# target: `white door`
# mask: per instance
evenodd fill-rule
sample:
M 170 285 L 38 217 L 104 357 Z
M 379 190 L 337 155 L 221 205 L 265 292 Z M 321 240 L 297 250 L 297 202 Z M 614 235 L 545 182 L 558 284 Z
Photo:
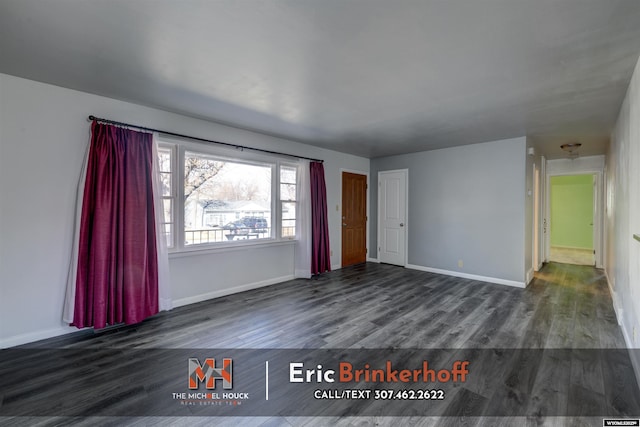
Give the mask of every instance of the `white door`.
M 407 170 L 393 171 L 379 172 L 378 176 L 379 186 L 379 234 L 378 256 L 380 262 L 398 265 L 405 266 L 406 262 L 406 232 L 407 228 L 406 207 L 407 175 Z

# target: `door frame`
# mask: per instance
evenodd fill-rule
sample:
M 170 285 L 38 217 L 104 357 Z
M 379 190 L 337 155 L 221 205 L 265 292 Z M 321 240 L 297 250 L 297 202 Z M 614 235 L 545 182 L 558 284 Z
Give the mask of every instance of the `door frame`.
M 540 167 L 534 162 L 533 167 L 533 228 L 532 232 L 533 236 L 532 241 L 532 263 L 534 272 L 538 272 L 541 264 L 540 256 L 541 252 L 540 249 L 541 244 L 540 239 L 541 209 L 541 203 L 540 199 L 541 193 L 540 189 L 541 179 Z
M 390 170 L 378 171 L 378 183 L 377 188 L 378 192 L 377 203 L 377 241 L 378 245 L 376 253 L 377 258 L 377 262 L 380 262 L 380 238 L 382 230 L 381 217 L 380 213 L 381 209 L 381 199 L 380 195 L 381 185 L 381 174 L 388 173 L 401 173 L 404 175 L 405 185 L 405 192 L 404 196 L 405 202 L 405 222 L 404 230 L 405 234 L 404 251 L 404 261 L 403 266 L 407 268 L 408 262 L 408 245 L 409 235 L 408 231 L 410 226 L 409 221 L 408 195 L 409 191 L 409 176 L 408 169 L 396 169 Z
M 539 218 L 538 227 L 538 242 L 539 250 L 537 271 L 542 268 L 544 263 L 548 262 L 548 254 L 546 250 L 547 221 L 546 216 L 546 204 L 547 206 L 546 197 L 547 193 L 546 188 L 547 183 L 546 166 L 546 158 L 544 155 L 540 157 L 539 180 L 539 195 L 538 199 L 539 205 L 538 220 Z
M 371 196 L 370 191 L 370 175 L 368 171 L 366 171 L 344 168 L 340 168 L 339 173 L 340 171 L 339 201 L 339 209 L 335 209 L 338 211 L 340 222 L 338 223 L 342 224 L 342 213 L 343 205 L 342 207 L 343 179 L 343 172 L 366 176 L 366 183 L 367 187 L 366 192 L 367 196 L 366 201 L 366 234 L 365 238 L 366 252 L 366 262 L 375 261 L 370 258 L 369 244 L 370 222 L 369 220 L 370 216 L 370 200 Z M 333 268 L 342 268 L 342 239 L 343 227 L 340 225 L 340 244 L 338 245 L 339 257 L 339 266 Z
M 592 170 L 559 171 L 551 172 L 547 172 L 545 179 L 545 217 L 547 221 L 548 232 L 545 238 L 544 246 L 545 250 L 545 261 L 548 261 L 550 254 L 551 219 L 550 216 L 550 193 L 551 177 L 556 176 L 590 175 L 595 176 L 595 184 L 593 187 L 593 248 L 595 252 L 595 268 L 603 268 L 603 241 L 602 237 L 603 221 L 603 178 L 604 174 L 602 170 L 590 169 Z

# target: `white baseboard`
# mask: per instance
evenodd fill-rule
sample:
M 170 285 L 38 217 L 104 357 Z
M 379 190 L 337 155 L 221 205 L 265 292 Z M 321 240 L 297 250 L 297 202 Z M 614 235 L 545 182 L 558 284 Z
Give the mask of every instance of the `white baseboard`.
M 221 289 L 203 294 L 179 299 L 173 301 L 173 308 L 196 303 L 232 294 L 267 286 L 295 279 L 293 275 L 286 275 L 288 276 L 283 276 L 252 283 L 240 285 L 229 288 Z
M 605 270 L 605 276 L 610 292 L 612 300 L 614 310 L 618 324 L 618 325 L 622 326 L 623 313 L 623 309 L 619 306 L 616 292 L 615 292 L 607 271 Z
M 525 283 L 528 286 L 533 279 L 534 277 L 534 272 L 533 267 L 529 269 L 526 274 Z
M 308 271 L 307 269 L 296 269 L 294 272 L 294 278 L 310 278 L 312 277 L 311 272 L 309 267 Z
M 366 261 L 368 262 L 379 263 L 379 260 L 376 258 L 367 258 Z
M 0 348 L 7 348 L 25 344 L 37 341 L 44 339 L 51 338 L 79 331 L 77 328 L 68 326 L 61 326 L 58 328 L 54 328 L 46 330 L 27 333 L 13 336 L 6 338 L 0 339 Z
M 173 301 L 173 308 L 178 307 L 203 301 L 245 291 L 279 283 L 294 279 L 293 274 L 261 281 L 237 286 L 230 288 L 218 290 L 204 294 L 184 298 Z M 33 342 L 44 339 L 51 338 L 80 331 L 77 328 L 61 326 L 60 327 L 46 330 L 17 335 L 6 338 L 0 339 L 0 348 L 7 348 Z
M 627 329 L 624 322 L 622 322 L 621 327 L 623 335 L 632 365 L 636 378 L 637 383 L 640 384 L 640 351 L 636 347 L 634 350 L 634 346 L 631 335 Z
M 521 288 L 525 288 L 525 283 L 509 280 L 498 278 L 477 275 L 459 272 L 440 269 L 410 264 L 406 264 L 406 268 L 429 272 L 451 276 L 458 277 L 475 280 L 492 283 L 516 287 Z
M 629 350 L 633 348 L 633 343 L 631 335 L 623 322 L 621 325 L 620 323 L 620 325 L 625 342 L 626 346 Z
M 640 384 L 640 351 L 634 350 L 634 345 L 632 337 L 628 330 L 624 321 L 624 312 L 623 308 L 619 306 L 616 292 L 615 292 L 607 271 L 605 269 L 605 276 L 611 295 L 615 314 L 617 319 L 618 325 L 620 325 L 623 336 L 626 346 L 629 351 L 629 355 L 638 384 Z

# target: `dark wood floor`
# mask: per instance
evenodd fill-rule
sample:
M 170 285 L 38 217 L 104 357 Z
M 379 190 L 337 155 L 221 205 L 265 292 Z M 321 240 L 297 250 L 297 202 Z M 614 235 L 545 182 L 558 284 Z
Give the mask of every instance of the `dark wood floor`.
M 613 310 L 610 294 L 602 271 L 590 267 L 549 263 L 526 289 L 521 289 L 411 270 L 387 265 L 367 263 L 333 272 L 311 280 L 296 280 L 179 308 L 156 316 L 138 325 L 97 332 L 88 331 L 29 344 L 22 348 L 307 348 L 440 348 L 623 349 L 625 344 Z M 252 417 L 240 420 L 228 418 L 217 420 L 215 424 L 282 425 L 364 425 L 377 424 L 460 425 L 461 419 L 407 417 L 400 421 L 387 418 L 290 418 Z M 511 425 L 515 422 L 536 425 L 591 425 L 592 419 L 564 418 L 543 420 L 534 418 L 516 420 L 501 418 L 465 418 L 463 425 Z M 101 419 L 101 423 L 120 424 L 212 425 L 212 419 L 120 418 L 116 420 Z M 88 420 L 27 418 L 3 418 L 0 422 L 28 425 L 55 422 L 84 422 Z M 633 372 L 629 371 L 633 397 L 626 404 L 633 411 L 640 408 Z M 605 401 L 608 388 L 604 377 L 601 393 Z M 596 419 L 602 425 L 602 417 Z

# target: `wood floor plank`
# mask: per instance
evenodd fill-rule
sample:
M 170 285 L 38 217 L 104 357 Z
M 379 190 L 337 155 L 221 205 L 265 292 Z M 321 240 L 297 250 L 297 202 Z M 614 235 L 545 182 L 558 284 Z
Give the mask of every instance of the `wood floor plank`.
M 0 365 L 4 383 L 0 398 L 0 406 L 43 404 L 62 390 L 72 390 L 88 379 L 100 381 L 101 375 L 126 375 L 130 385 L 107 390 L 105 399 L 74 402 L 75 406 L 92 409 L 94 405 L 110 405 L 114 408 L 144 405 L 144 395 L 153 391 L 136 389 L 136 370 L 118 357 L 118 351 L 129 349 L 213 348 L 380 349 L 422 349 L 417 355 L 431 355 L 428 349 L 450 348 L 473 353 L 479 369 L 500 366 L 493 376 L 483 382 L 455 389 L 443 406 L 453 416 L 444 418 L 406 417 L 402 420 L 413 425 L 505 425 L 514 420 L 530 425 L 571 425 L 577 418 L 556 419 L 546 416 L 567 408 L 588 418 L 598 411 L 627 415 L 640 414 L 639 392 L 631 366 L 622 351 L 603 362 L 588 349 L 625 349 L 625 343 L 616 319 L 608 286 L 602 271 L 590 267 L 549 263 L 525 290 L 381 264 L 366 263 L 332 272 L 310 280 L 295 280 L 174 309 L 157 315 L 137 325 L 113 327 L 103 331 L 81 331 L 76 334 L 28 344 L 21 348 L 61 349 L 98 349 L 115 353 L 102 362 L 110 364 L 101 374 L 66 364 L 64 360 L 51 360 L 52 373 L 29 383 L 4 373 L 2 359 Z M 338 425 L 394 424 L 385 416 L 346 417 L 260 417 L 245 419 L 224 418 L 222 425 L 245 421 L 251 425 L 325 425 L 325 421 Z M 486 409 L 488 415 L 528 412 L 528 417 L 475 418 L 469 415 L 471 405 Z M 120 418 L 123 424 L 144 425 L 155 420 L 160 424 L 169 419 L 180 425 L 180 418 L 133 418 Z M 37 425 L 42 419 L 17 418 L 9 424 Z M 546 351 L 552 349 L 576 350 L 568 359 Z M 71 423 L 79 420 L 53 417 L 52 422 Z M 444 354 L 436 352 L 430 362 L 441 363 Z M 66 378 L 63 388 L 55 387 L 56 379 Z M 559 377 L 564 379 L 562 389 L 553 385 Z M 196 425 L 210 419 L 188 418 Z M 102 419 L 102 423 L 118 424 L 117 420 Z M 546 350 L 537 360 L 535 352 Z

